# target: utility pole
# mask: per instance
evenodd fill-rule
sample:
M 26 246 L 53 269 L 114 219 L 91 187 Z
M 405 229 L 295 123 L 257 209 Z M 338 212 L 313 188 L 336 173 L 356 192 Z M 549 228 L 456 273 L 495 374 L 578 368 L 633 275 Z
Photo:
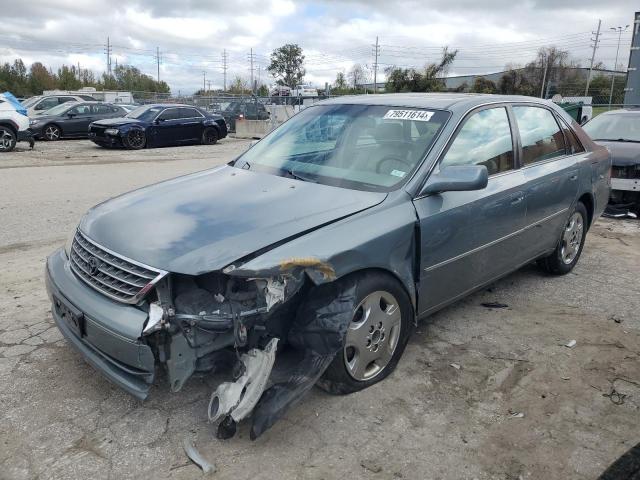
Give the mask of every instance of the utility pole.
M 601 26 L 601 20 L 599 19 L 597 30 L 595 33 L 595 38 L 592 38 L 593 44 L 592 57 L 591 55 L 590 66 L 588 76 L 586 84 L 584 96 L 587 96 L 592 74 L 593 67 L 595 56 L 599 41 Z
M 160 80 L 160 66 L 161 58 L 160 54 L 159 47 L 157 47 L 156 50 L 157 69 L 157 81 L 159 84 Z
M 615 73 L 617 66 L 618 57 L 622 33 L 628 29 L 630 25 L 627 25 L 623 28 L 622 26 L 614 27 L 610 27 L 611 30 L 618 32 L 619 36 L 617 46 L 616 54 L 613 71 L 611 77 L 611 85 L 609 101 L 609 109 L 611 109 L 613 93 L 615 80 Z
M 374 92 L 372 93 L 376 94 L 377 92 L 377 76 L 378 66 L 379 44 L 379 39 L 377 35 L 376 37 L 376 41 L 374 47 L 374 59 L 375 57 L 374 64 Z
M 203 95 L 206 90 L 206 71 L 203 71 Z
M 540 94 L 540 98 L 544 98 L 545 84 L 545 82 L 547 74 L 549 60 L 546 57 L 545 62 L 544 71 L 543 76 L 541 90 Z
M 112 47 L 110 43 L 110 39 L 108 35 L 107 40 L 107 42 L 105 50 L 105 52 L 107 59 L 107 74 L 110 78 L 112 72 L 111 71 L 111 57 Z
M 225 48 L 223 51 L 222 57 L 223 61 L 223 91 L 226 92 L 227 88 L 226 77 L 227 79 L 227 53 Z
M 249 55 L 250 65 L 250 75 L 251 89 L 252 93 L 255 93 L 254 76 L 254 60 L 255 54 L 254 56 L 253 51 L 251 47 Z
M 210 92 L 211 90 L 211 80 L 207 80 L 207 92 Z

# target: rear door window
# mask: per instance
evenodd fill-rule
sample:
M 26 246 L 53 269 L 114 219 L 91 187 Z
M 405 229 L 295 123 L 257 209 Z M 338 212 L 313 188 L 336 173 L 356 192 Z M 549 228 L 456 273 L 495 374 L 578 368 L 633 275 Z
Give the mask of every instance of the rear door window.
M 519 129 L 522 145 L 523 158 L 522 159 L 524 166 L 565 155 L 564 136 L 557 123 L 553 114 L 548 110 L 542 107 L 524 106 L 514 106 L 513 109 Z
M 578 139 L 574 131 L 564 123 L 561 120 L 560 124 L 565 135 L 565 139 L 567 143 L 567 153 L 570 155 L 586 151 Z
M 468 118 L 450 146 L 441 163 L 441 167 L 467 165 L 483 165 L 487 167 L 489 175 L 505 172 L 515 168 L 513 140 L 507 112 L 504 107 L 498 107 L 481 110 L 473 114 Z
M 180 108 L 180 118 L 186 118 L 184 119 L 193 118 L 202 118 L 202 116 L 196 109 L 192 108 Z
M 59 104 L 57 98 L 53 97 L 49 98 L 44 99 L 33 108 L 36 110 L 47 110 Z

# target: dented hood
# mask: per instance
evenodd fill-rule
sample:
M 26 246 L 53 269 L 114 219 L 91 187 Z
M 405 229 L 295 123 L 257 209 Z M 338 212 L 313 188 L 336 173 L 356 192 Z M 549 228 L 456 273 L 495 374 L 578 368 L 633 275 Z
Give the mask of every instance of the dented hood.
M 80 226 L 82 232 L 97 243 L 114 252 L 147 265 L 176 273 L 197 274 L 220 269 L 237 259 L 371 207 L 383 201 L 387 194 L 344 189 L 224 166 L 218 168 L 181 177 L 146 187 L 109 200 L 92 208 L 82 220 Z
M 631 142 L 609 141 L 598 140 L 596 143 L 608 148 L 611 153 L 612 161 L 612 165 L 624 167 L 634 165 L 640 164 L 640 142 Z

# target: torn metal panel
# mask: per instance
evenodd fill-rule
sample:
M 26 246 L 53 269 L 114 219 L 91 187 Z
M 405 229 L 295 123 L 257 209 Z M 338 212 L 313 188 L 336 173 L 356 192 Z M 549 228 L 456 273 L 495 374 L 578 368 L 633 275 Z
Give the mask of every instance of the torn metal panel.
M 218 386 L 211 396 L 208 409 L 208 419 L 213 422 L 229 414 L 235 422 L 239 421 L 245 418 L 253 409 L 263 392 L 274 363 L 279 339 L 273 337 L 264 349 L 253 349 L 241 356 L 240 360 L 244 369 L 243 374 L 234 382 L 226 382 Z

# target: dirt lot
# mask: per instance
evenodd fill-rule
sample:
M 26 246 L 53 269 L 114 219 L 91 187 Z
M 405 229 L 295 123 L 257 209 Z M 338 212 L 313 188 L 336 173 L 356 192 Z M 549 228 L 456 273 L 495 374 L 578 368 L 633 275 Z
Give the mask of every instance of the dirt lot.
M 184 436 L 191 436 L 203 455 L 219 467 L 213 478 L 229 479 L 260 478 L 485 479 L 595 479 L 607 465 L 640 440 L 640 284 L 640 223 L 600 219 L 589 235 L 581 261 L 572 274 L 561 278 L 547 277 L 531 265 L 430 318 L 419 327 L 395 373 L 384 382 L 357 394 L 337 398 L 316 390 L 257 442 L 251 442 L 244 426 L 233 440 L 224 442 L 214 439 L 215 427 L 206 423 L 206 404 L 216 382 L 211 378 L 192 378 L 182 392 L 172 395 L 161 381 L 144 404 L 117 389 L 92 370 L 53 327 L 43 281 L 44 257 L 63 243 L 85 209 L 106 198 L 141 185 L 226 162 L 246 148 L 247 142 L 226 140 L 215 146 L 171 148 L 138 152 L 104 151 L 83 140 L 37 145 L 33 153 L 23 149 L 0 157 L 0 400 L 0 478 L 122 479 L 127 478 L 200 478 L 202 472 L 187 460 L 181 447 Z M 628 395 L 619 406 L 608 395 L 614 389 Z M 502 302 L 508 308 L 485 308 L 482 302 Z M 572 339 L 578 342 L 573 349 L 563 346 Z

